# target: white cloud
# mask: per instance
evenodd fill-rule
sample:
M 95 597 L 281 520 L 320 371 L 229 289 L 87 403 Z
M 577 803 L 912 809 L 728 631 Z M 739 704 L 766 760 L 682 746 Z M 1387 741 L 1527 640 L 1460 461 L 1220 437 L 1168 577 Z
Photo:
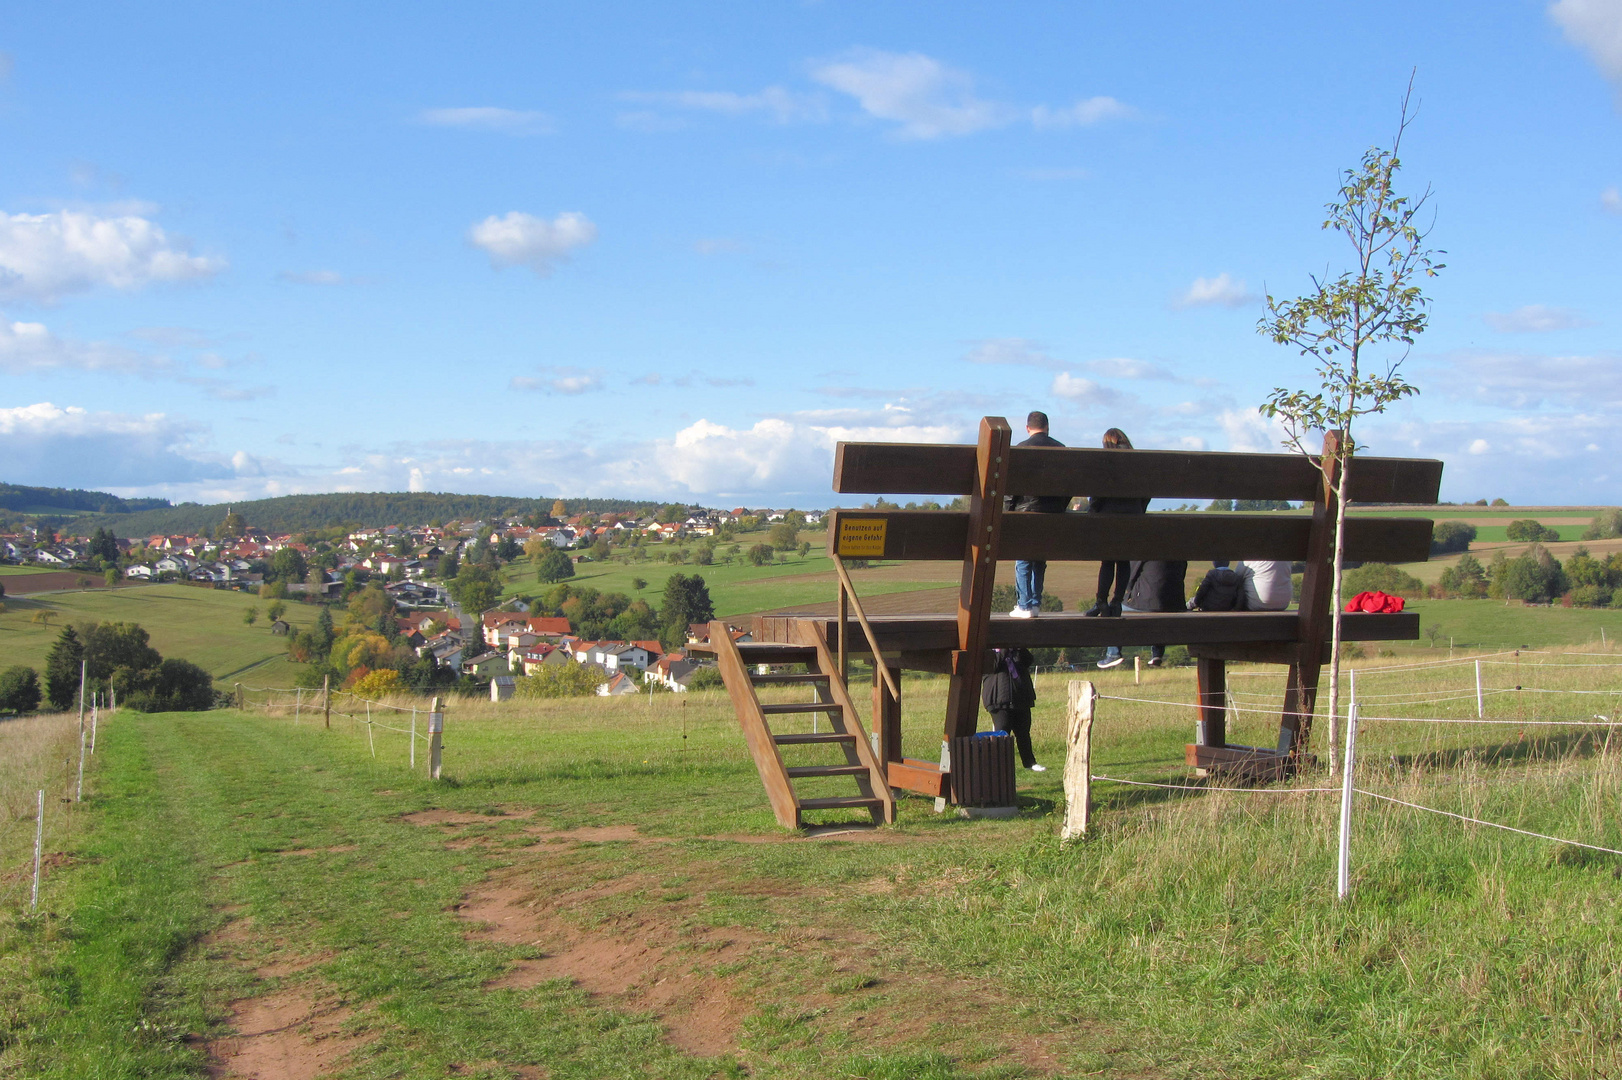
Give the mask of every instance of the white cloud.
M 811 76 L 818 82 L 855 98 L 865 112 L 877 118 L 898 123 L 901 138 L 927 139 L 968 134 L 1007 123 L 1013 117 L 1010 109 L 976 97 L 972 77 L 920 53 L 899 54 L 859 48 L 839 59 L 814 66 Z
M 45 325 L 37 322 L 11 322 L 0 316 L 0 372 L 15 374 L 61 370 L 73 370 L 143 374 L 152 374 L 168 370 L 171 366 L 167 360 L 106 343 L 65 340 L 51 333 Z
M 1587 51 L 1601 72 L 1610 79 L 1622 80 L 1622 4 L 1614 0 L 1557 0 L 1548 8 L 1548 13 L 1561 27 L 1570 42 Z
M 1611 354 L 1553 356 L 1518 352 L 1461 351 L 1449 355 L 1437 372 L 1441 391 L 1449 397 L 1517 411 L 1536 410 L 1551 406 L 1575 408 L 1622 407 L 1622 355 Z
M 1616 186 L 1612 186 L 1602 191 L 1600 199 L 1601 207 L 1607 212 L 1615 214 L 1622 214 L 1622 191 Z
M 1108 377 L 1137 380 L 1150 380 L 1173 381 L 1178 378 L 1172 371 L 1160 365 L 1145 361 L 1122 357 L 1094 360 L 1086 364 L 1087 368 L 1097 374 Z
M 778 86 L 771 86 L 750 94 L 722 91 L 628 92 L 620 95 L 623 100 L 701 111 L 707 111 L 732 116 L 763 114 L 779 125 L 802 121 L 819 121 L 826 118 L 826 107 L 819 97 L 795 93 Z
M 336 271 L 327 269 L 320 269 L 307 271 L 283 271 L 278 274 L 279 279 L 291 283 L 321 286 L 335 286 L 344 284 L 346 280 L 342 274 Z
M 518 110 L 496 107 L 429 108 L 420 113 L 417 118 L 420 123 L 433 126 L 452 127 L 491 131 L 514 135 L 549 134 L 553 129 L 552 119 L 544 112 Z
M 1198 277 L 1187 291 L 1174 301 L 1174 307 L 1184 309 L 1199 306 L 1221 306 L 1231 308 L 1241 307 L 1255 302 L 1259 297 L 1250 291 L 1243 280 L 1236 281 L 1228 273 L 1224 272 L 1213 278 Z
M 1050 388 L 1050 394 L 1073 401 L 1084 406 L 1110 406 L 1121 400 L 1122 395 L 1117 391 L 1103 386 L 1092 380 L 1061 371 L 1055 378 Z
M 519 211 L 512 211 L 501 217 L 491 216 L 471 228 L 468 235 L 471 243 L 487 252 L 495 268 L 524 264 L 540 276 L 549 276 L 557 262 L 565 261 L 574 249 L 591 243 L 597 238 L 597 227 L 580 212 L 563 212 L 550 222 Z
M 89 411 L 73 406 L 64 408 L 44 402 L 32 405 L 0 409 L 0 458 L 6 461 L 6 478 L 12 482 L 94 488 L 130 487 L 177 482 L 193 482 L 230 476 L 233 472 L 225 462 L 211 459 L 197 445 L 203 429 L 198 425 L 160 413 L 136 415 Z
M 542 392 L 566 395 L 573 395 L 602 390 L 601 372 L 590 371 L 569 367 L 552 369 L 539 377 L 515 376 L 510 380 L 509 388 L 513 390 Z
M 1045 106 L 1036 106 L 1031 114 L 1032 123 L 1039 129 L 1090 126 L 1106 120 L 1131 118 L 1137 115 L 1136 110 L 1112 97 L 1106 96 L 1095 96 L 1077 102 L 1072 106 L 1055 109 Z
M 1027 366 L 1052 369 L 1062 367 L 1063 363 L 1048 354 L 1040 343 L 1030 339 L 1012 337 L 1008 338 L 984 339 L 976 342 L 963 359 L 968 362 L 977 364 Z
M 162 228 L 142 216 L 101 217 L 86 211 L 64 210 L 38 215 L 0 213 L 0 296 L 48 302 L 65 294 L 86 291 L 99 286 L 130 290 L 158 282 L 177 282 L 209 277 L 225 267 L 223 259 L 192 255 L 184 241 L 170 239 Z
M 1494 330 L 1504 333 L 1527 333 L 1550 332 L 1593 325 L 1574 309 L 1534 304 L 1523 306 L 1507 313 L 1491 312 L 1484 315 L 1484 321 Z
M 1470 443 L 1468 447 L 1468 453 L 1472 455 L 1483 455 L 1489 453 L 1492 448 L 1490 443 L 1486 439 L 1478 438 Z
M 1229 409 L 1221 412 L 1216 418 L 1226 437 L 1228 450 L 1238 452 L 1259 452 L 1264 453 L 1283 452 L 1287 432 L 1277 420 L 1268 418 L 1257 409 Z
M 244 387 L 226 380 L 207 376 L 182 376 L 176 381 L 199 388 L 208 396 L 216 400 L 234 402 L 245 402 L 275 396 L 277 390 L 272 386 L 260 386 Z

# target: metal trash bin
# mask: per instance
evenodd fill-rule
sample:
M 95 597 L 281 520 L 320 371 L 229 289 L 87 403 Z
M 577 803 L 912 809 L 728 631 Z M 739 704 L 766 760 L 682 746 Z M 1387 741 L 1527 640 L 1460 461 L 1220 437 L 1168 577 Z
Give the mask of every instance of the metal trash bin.
M 1017 805 L 1015 785 L 1015 740 L 1011 734 L 1004 732 L 990 732 L 968 737 L 955 737 L 950 740 L 950 793 L 953 804 L 966 807 L 1013 807 Z

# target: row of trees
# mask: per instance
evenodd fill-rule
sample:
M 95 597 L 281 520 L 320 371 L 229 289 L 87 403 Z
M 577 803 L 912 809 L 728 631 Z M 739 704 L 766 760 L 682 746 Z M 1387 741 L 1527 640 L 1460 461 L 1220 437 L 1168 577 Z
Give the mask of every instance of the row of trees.
M 677 649 L 685 642 L 689 625 L 714 619 L 713 604 L 704 578 L 699 574 L 687 575 L 678 572 L 668 576 L 657 608 L 642 599 L 634 599 L 621 592 L 604 592 L 589 586 L 578 586 L 565 582 L 557 583 L 539 597 L 526 597 L 533 614 L 567 617 L 572 632 L 587 640 L 659 640 L 666 649 Z
M 137 623 L 106 622 L 64 627 L 46 655 L 42 698 L 58 710 L 70 708 L 80 692 L 82 667 L 85 688 L 114 693 L 121 706 L 140 711 L 195 711 L 214 707 L 213 677 L 203 668 L 179 658 L 164 658 L 150 645 L 148 632 Z M 14 668 L 7 671 L 6 685 L 15 693 L 39 692 L 41 688 Z M 39 695 L 29 709 L 40 704 Z
M 342 624 L 336 624 L 330 607 L 323 605 L 312 628 L 291 634 L 288 649 L 291 660 L 308 665 L 295 680 L 300 686 L 320 687 L 326 679 L 337 687 L 370 696 L 401 690 L 424 692 L 470 684 L 454 670 L 440 668 L 432 656 L 421 657 L 399 636 L 394 599 L 376 582 L 351 595 Z
M 1563 600 L 1573 606 L 1591 607 L 1622 606 L 1622 553 L 1613 552 L 1602 560 L 1594 557 L 1585 547 L 1578 547 L 1563 564 L 1537 543 L 1524 554 L 1512 559 L 1500 550 L 1486 567 L 1472 555 L 1464 554 L 1455 565 L 1444 570 L 1439 583 L 1439 593 L 1448 598 L 1486 598 L 1540 602 Z

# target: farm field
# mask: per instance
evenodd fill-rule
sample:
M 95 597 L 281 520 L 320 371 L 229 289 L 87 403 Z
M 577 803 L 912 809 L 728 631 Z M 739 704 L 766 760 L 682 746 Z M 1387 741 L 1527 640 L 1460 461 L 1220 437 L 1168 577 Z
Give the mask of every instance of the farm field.
M 28 566 L 0 565 L 0 577 L 26 576 L 36 574 L 52 572 L 41 568 Z
M 146 585 L 133 587 L 52 593 L 36 598 L 7 597 L 5 611 L 0 613 L 0 648 L 9 664 L 24 664 L 43 671 L 46 653 L 65 624 L 89 621 L 137 622 L 150 632 L 150 644 L 164 656 L 184 658 L 208 670 L 218 682 L 242 677 L 268 685 L 291 685 L 296 666 L 286 662 L 286 639 L 271 634 L 265 612 L 267 601 L 242 593 L 178 585 Z M 289 602 L 285 617 L 298 630 L 314 625 L 316 609 Z M 255 605 L 261 613 L 255 626 L 243 624 L 243 611 Z M 40 609 L 51 613 L 49 626 L 32 622 Z
M 1021 816 L 1008 822 L 936 817 L 927 799 L 903 797 L 896 827 L 798 840 L 775 828 L 723 695 L 525 704 L 452 701 L 444 782 L 407 770 L 405 736 L 379 729 L 374 760 L 360 726 L 335 716 L 333 731 L 262 712 L 115 716 L 104 727 L 76 828 L 52 850 L 40 917 L 0 917 L 0 1071 L 35 1077 L 185 1077 L 302 1063 L 306 1075 L 538 1077 L 995 1077 L 1598 1076 L 1622 1067 L 1622 945 L 1612 856 L 1362 800 L 1354 825 L 1354 899 L 1333 900 L 1335 805 L 1318 775 L 1256 793 L 1192 792 L 1098 782 L 1095 835 L 1062 849 L 1054 836 L 1063 793 L 1058 769 L 1021 785 Z M 1602 847 L 1622 847 L 1617 761 L 1604 733 L 1367 723 L 1360 787 Z M 1191 710 L 1153 702 L 1191 700 L 1193 675 L 1187 671 L 1101 674 L 1094 770 L 1112 778 L 1181 783 Z M 1490 717 L 1528 717 L 1514 684 L 1617 690 L 1622 652 L 1487 658 Z M 1427 694 L 1437 716 L 1474 715 L 1471 661 L 1440 669 L 1363 667 L 1359 683 L 1369 702 Z M 1276 670 L 1236 669 L 1237 741 L 1264 741 L 1276 723 Z M 943 679 L 907 680 L 909 751 L 927 755 L 943 704 Z M 1036 728 L 1039 757 L 1059 764 L 1064 677 L 1042 676 Z

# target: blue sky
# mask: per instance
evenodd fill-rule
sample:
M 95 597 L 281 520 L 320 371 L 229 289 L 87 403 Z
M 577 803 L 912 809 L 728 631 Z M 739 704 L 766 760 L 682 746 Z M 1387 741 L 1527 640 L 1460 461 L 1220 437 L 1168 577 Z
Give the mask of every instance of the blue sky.
M 1507 498 L 1516 503 L 1617 503 L 1622 381 L 1622 0 L 1354 5 L 822 3 L 422 5 L 12 5 L 0 37 L 0 479 L 211 501 L 310 491 L 418 489 L 524 495 L 617 495 L 715 503 L 826 505 L 835 440 L 970 441 L 979 416 L 1047 409 L 1061 441 L 1087 446 L 1118 425 L 1140 446 L 1273 450 L 1277 436 L 1254 412 L 1271 387 L 1308 385 L 1310 365 L 1255 333 L 1263 291 L 1291 297 L 1347 263 L 1344 242 L 1318 228 L 1342 171 L 1392 135 L 1410 69 L 1420 108 L 1404 144 L 1404 189 L 1433 189 L 1434 232 L 1449 268 L 1429 286 L 1433 321 L 1405 368 L 1423 394 L 1364 429 L 1370 452 L 1444 458 L 1444 499 Z

